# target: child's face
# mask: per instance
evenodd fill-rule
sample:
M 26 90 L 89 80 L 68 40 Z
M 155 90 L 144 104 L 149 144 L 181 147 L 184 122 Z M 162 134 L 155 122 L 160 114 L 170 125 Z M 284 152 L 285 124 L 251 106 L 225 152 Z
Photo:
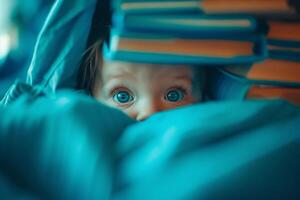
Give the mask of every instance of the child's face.
M 98 76 L 96 79 L 93 95 L 100 101 L 122 110 L 131 117 L 137 120 L 143 120 L 155 112 L 166 110 L 193 103 L 200 100 L 200 95 L 193 91 L 194 85 L 192 68 L 185 66 L 179 66 L 173 67 L 166 65 L 160 65 L 159 67 L 149 64 L 136 64 L 117 61 L 104 63 Z

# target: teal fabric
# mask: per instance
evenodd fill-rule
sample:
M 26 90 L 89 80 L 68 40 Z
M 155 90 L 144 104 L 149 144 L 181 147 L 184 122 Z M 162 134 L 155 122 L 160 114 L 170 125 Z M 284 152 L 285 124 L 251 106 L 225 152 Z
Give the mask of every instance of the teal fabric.
M 129 200 L 149 199 L 168 200 L 185 199 L 300 199 L 299 187 L 300 181 L 300 108 L 283 101 L 275 101 L 215 102 L 185 107 L 175 110 L 158 113 L 138 124 L 119 111 L 101 104 L 93 99 L 76 92 L 65 91 L 52 95 L 24 95 L 6 107 L 0 107 L 0 176 L 0 184 L 4 185 L 0 191 L 2 196 L 15 197 L 29 197 L 35 199 L 114 199 Z
M 235 102 L 230 101 L 226 103 L 210 103 L 188 107 L 181 109 L 158 114 L 146 121 L 132 126 L 128 128 L 118 143 L 117 148 L 122 160 L 119 170 L 121 186 L 119 199 L 159 199 L 163 200 L 184 199 L 300 199 L 298 188 L 300 181 L 300 174 L 299 170 L 300 162 L 300 125 L 300 109 L 282 101 L 259 101 Z
M 87 38 L 89 33 L 88 30 L 90 29 L 92 16 L 95 8 L 96 2 L 95 0 L 86 0 L 84 1 L 80 0 L 70 1 L 58 0 L 54 5 L 42 30 L 38 40 L 31 64 L 28 71 L 28 78 L 27 82 L 32 85 L 37 84 L 42 84 L 46 90 L 53 91 L 57 88 L 71 87 L 75 85 L 77 68 L 82 54 L 86 46 Z
M 24 95 L 8 106 L 4 108 L 0 106 L 0 176 L 0 181 L 7 189 L 1 186 L 0 193 L 1 198 L 5 197 L 9 199 L 25 196 L 30 196 L 37 199 L 109 199 L 112 191 L 115 158 L 113 145 L 125 127 L 134 122 L 120 111 L 104 106 L 93 99 L 77 93 L 71 92 L 60 92 L 55 97 L 51 96 L 44 96 Z
M 92 18 L 96 5 L 96 0 L 75 0 L 71 1 L 63 0 L 57 0 L 53 6 L 41 31 L 38 38 L 31 63 L 28 69 L 26 85 L 35 87 L 38 86 L 48 93 L 55 93 L 57 89 L 70 88 L 74 88 L 76 84 L 76 81 L 80 60 L 86 47 L 92 20 Z M 19 88 L 18 83 L 15 83 L 6 94 L 5 98 L 7 102 L 10 102 L 11 94 L 16 94 L 15 88 Z
M 45 89 L 47 91 L 52 92 L 59 88 L 69 88 L 75 86 L 76 77 L 81 56 L 85 49 L 91 23 L 92 16 L 95 8 L 96 2 L 95 0 L 84 0 L 86 1 L 78 0 L 72 1 L 58 0 L 54 5 L 41 32 L 36 46 L 31 64 L 28 71 L 27 83 L 31 85 L 41 84 Z

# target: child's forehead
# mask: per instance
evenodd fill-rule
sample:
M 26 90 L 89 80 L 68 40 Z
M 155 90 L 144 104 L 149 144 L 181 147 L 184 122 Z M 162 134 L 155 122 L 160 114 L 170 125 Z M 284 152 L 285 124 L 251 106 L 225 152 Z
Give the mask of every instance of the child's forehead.
M 107 76 L 111 75 L 120 74 L 131 74 L 136 75 L 140 74 L 151 75 L 164 76 L 168 77 L 173 76 L 185 76 L 192 77 L 193 75 L 193 70 L 192 66 L 186 65 L 179 65 L 157 64 L 139 63 L 135 63 L 123 62 L 116 61 L 112 62 L 105 62 L 102 70 L 104 74 L 102 75 L 107 75 Z

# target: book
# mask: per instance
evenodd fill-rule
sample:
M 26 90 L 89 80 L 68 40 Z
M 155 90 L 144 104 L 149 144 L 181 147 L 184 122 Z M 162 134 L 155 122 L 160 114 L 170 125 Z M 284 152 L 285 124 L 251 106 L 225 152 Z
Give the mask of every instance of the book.
M 225 68 L 225 70 L 236 76 L 244 78 L 253 82 L 253 83 L 260 84 L 269 85 L 267 84 L 280 86 L 285 85 L 300 86 L 300 62 L 293 61 L 287 60 L 267 58 L 265 61 L 256 63 L 250 66 L 241 67 L 237 66 L 230 66 Z
M 295 0 L 166 0 L 162 1 L 156 0 L 118 0 L 113 3 L 113 10 L 116 10 L 127 13 L 140 13 L 144 14 L 149 13 L 158 13 L 162 12 L 175 13 L 194 12 L 215 13 L 213 14 L 220 13 L 227 14 L 238 13 L 261 14 L 296 14 L 299 9 L 299 3 Z
M 298 0 L 225 0 L 227 1 L 221 0 L 200 0 L 200 4 L 201 8 L 206 12 L 204 13 L 239 13 L 264 14 L 296 14 L 298 5 L 294 3 Z
M 289 60 L 294 61 L 300 61 L 300 47 L 292 47 L 284 45 L 270 45 L 269 43 L 268 48 L 269 56 L 270 58 L 281 59 Z
M 270 41 L 286 41 L 299 42 L 300 44 L 300 20 L 298 21 L 271 21 L 271 20 L 267 22 L 268 26 L 268 28 L 267 39 Z
M 290 101 L 290 102 L 295 104 L 300 105 L 300 88 L 277 87 L 275 86 L 267 86 L 255 85 L 250 88 L 249 89 L 246 96 L 247 99 L 274 99 L 281 98 Z
M 300 22 L 299 20 L 297 21 L 269 21 L 267 22 L 268 26 L 268 31 L 266 36 L 270 57 L 275 58 L 281 59 L 285 59 L 297 61 L 300 61 Z
M 248 34 L 257 31 L 257 23 L 255 18 L 251 16 L 245 15 L 238 15 L 234 16 L 226 15 L 215 15 L 193 14 L 186 14 L 182 15 L 176 14 L 155 14 L 143 15 L 131 14 L 117 13 L 113 15 L 113 27 L 117 28 L 120 30 L 125 30 L 138 31 L 152 33 L 171 33 L 180 35 L 211 34 L 240 34 L 244 33 Z
M 248 70 L 249 72 L 249 65 L 244 71 L 245 67 L 241 66 L 237 67 L 236 65 L 236 71 L 229 70 L 227 67 L 223 68 L 222 67 L 209 69 L 207 74 L 208 80 L 206 92 L 209 99 L 214 100 L 233 100 L 256 99 L 270 99 L 281 98 L 295 104 L 300 105 L 300 82 L 299 77 L 296 81 L 290 82 L 278 82 L 275 80 L 270 81 L 270 77 L 264 75 L 259 77 L 259 80 L 252 77 L 248 77 L 240 73 L 243 73 Z M 267 77 L 267 80 L 263 79 Z M 270 72 L 271 70 L 265 71 Z
M 244 37 L 219 37 L 221 38 L 211 37 L 208 35 L 195 38 L 185 37 L 176 37 L 172 35 L 157 35 L 133 32 L 120 32 L 112 30 L 110 36 L 110 42 L 104 45 L 104 54 L 105 58 L 113 60 L 121 60 L 135 62 L 165 63 L 172 64 L 192 64 L 215 65 L 219 64 L 226 65 L 251 63 L 265 59 L 267 55 L 265 40 L 261 37 L 254 36 Z
M 157 0 L 114 0 L 116 1 L 112 1 L 112 10 L 124 13 L 146 14 L 153 13 L 197 13 L 202 12 L 202 10 L 199 3 L 201 1 L 197 0 L 163 0 L 165 1 Z

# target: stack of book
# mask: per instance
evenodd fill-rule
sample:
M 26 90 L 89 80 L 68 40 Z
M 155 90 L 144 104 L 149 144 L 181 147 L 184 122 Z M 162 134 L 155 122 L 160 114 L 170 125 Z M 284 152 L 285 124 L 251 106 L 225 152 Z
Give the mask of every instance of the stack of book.
M 239 67 L 235 66 L 229 67 L 219 67 L 211 70 L 208 74 L 209 78 L 208 89 L 208 94 L 210 99 L 227 100 L 267 98 L 282 98 L 296 104 L 300 105 L 300 62 L 275 59 L 268 59 L 262 63 L 258 63 L 248 67 Z
M 269 30 L 266 37 L 267 41 L 267 43 L 271 58 L 278 58 L 290 60 L 300 61 L 300 21 L 268 21 L 269 29 Z
M 296 0 L 173 0 L 115 0 L 112 5 L 112 25 L 109 39 L 104 48 L 105 59 L 144 63 L 182 64 L 204 66 L 218 66 L 210 76 L 213 81 L 210 85 L 211 89 L 209 93 L 212 99 L 245 98 L 256 98 L 260 96 L 282 97 L 290 99 L 294 102 L 300 103 L 299 95 L 300 79 L 300 19 L 298 13 L 300 3 Z M 233 89 L 228 89 L 230 84 Z
M 210 84 L 211 89 L 209 90 L 213 99 L 219 99 L 268 98 L 276 98 L 280 97 L 300 105 L 300 25 L 300 21 L 278 21 L 270 20 L 272 21 L 267 21 L 268 29 L 265 36 L 267 43 L 269 56 L 262 62 L 255 63 L 248 66 L 232 66 L 214 69 L 216 70 L 210 73 L 211 79 Z M 232 91 L 236 95 L 231 95 L 228 91 Z M 218 85 L 214 83 L 219 82 Z
M 182 64 L 223 65 L 227 65 L 246 64 L 264 60 L 267 56 L 267 51 L 266 42 L 261 34 L 257 34 L 258 26 L 257 20 L 250 15 L 242 14 L 205 14 L 201 8 L 202 1 L 196 0 L 167 0 L 163 1 L 151 0 L 116 0 L 112 7 L 113 12 L 111 33 L 109 42 L 104 51 L 107 59 L 111 59 L 124 60 L 134 62 L 146 62 L 159 63 Z
M 208 74 L 209 78 L 208 89 L 209 97 L 212 99 L 228 100 L 262 98 L 282 98 L 300 105 L 300 62 L 288 60 L 270 58 L 261 63 L 257 63 L 253 65 L 240 67 L 238 66 L 222 67 L 218 67 L 210 70 Z

